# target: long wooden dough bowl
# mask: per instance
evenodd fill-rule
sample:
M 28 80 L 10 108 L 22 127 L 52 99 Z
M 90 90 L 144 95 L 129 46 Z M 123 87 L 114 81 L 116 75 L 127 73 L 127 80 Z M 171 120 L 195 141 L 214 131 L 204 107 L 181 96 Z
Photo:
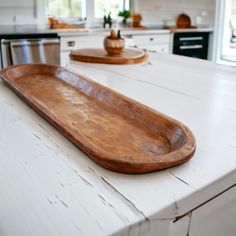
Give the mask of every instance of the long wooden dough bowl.
M 113 171 L 125 173 L 144 173 L 162 169 L 177 165 L 188 161 L 193 155 L 195 151 L 195 138 L 189 129 L 181 123 L 133 100 L 82 76 L 71 72 L 61 67 L 42 64 L 34 65 L 27 64 L 9 67 L 0 72 L 0 76 L 10 88 L 14 90 L 20 97 L 45 118 L 73 143 L 89 156 L 93 160 L 103 167 Z

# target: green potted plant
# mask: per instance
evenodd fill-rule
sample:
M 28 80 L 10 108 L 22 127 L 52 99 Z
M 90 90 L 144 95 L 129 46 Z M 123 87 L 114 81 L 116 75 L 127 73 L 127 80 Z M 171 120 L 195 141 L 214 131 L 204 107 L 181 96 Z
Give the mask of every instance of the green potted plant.
M 118 16 L 119 16 L 123 17 L 123 21 L 122 21 L 125 26 L 127 23 L 127 19 L 131 17 L 131 12 L 128 10 L 123 10 L 124 11 L 120 11 L 118 14 Z

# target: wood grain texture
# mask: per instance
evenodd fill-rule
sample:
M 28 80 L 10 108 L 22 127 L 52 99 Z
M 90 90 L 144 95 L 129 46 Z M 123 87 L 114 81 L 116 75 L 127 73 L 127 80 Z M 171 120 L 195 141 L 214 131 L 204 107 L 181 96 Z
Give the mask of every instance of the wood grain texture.
M 125 42 L 124 38 L 118 37 L 117 33 L 113 30 L 112 29 L 110 36 L 105 37 L 103 42 L 104 48 L 109 56 L 112 56 L 119 55 L 124 52 Z
M 147 54 L 144 50 L 138 49 L 123 49 L 123 53 L 116 55 L 108 55 L 108 54 L 104 49 L 96 48 L 85 48 L 83 49 L 79 49 L 71 52 L 70 57 L 72 60 L 91 63 L 113 64 L 134 64 L 143 62 L 147 59 L 148 55 Z
M 105 168 L 115 171 L 125 173 L 144 173 L 166 168 L 183 163 L 189 160 L 194 154 L 196 145 L 194 136 L 186 126 L 156 111 L 86 78 L 66 70 L 62 67 L 42 64 L 36 65 L 27 64 L 9 67 L 1 72 L 0 76 L 10 88 L 11 88 L 20 96 L 33 108 L 49 121 L 53 125 L 65 136 L 96 162 Z
M 183 13 L 179 15 L 178 16 L 176 22 L 177 28 L 189 28 L 191 25 L 191 20 L 189 16 L 187 14 Z
M 197 27 L 192 25 L 191 20 L 191 18 L 189 17 L 190 16 L 184 13 L 181 14 L 180 13 L 177 17 L 176 23 L 177 29 L 195 28 L 197 28 Z

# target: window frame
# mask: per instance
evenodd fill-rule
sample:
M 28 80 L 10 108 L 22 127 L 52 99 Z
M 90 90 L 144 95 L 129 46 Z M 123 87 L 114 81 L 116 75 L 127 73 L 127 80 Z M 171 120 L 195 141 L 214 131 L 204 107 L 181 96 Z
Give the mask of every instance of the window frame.
M 82 4 L 81 5 L 82 7 L 81 12 L 81 16 L 64 16 L 66 17 L 60 16 L 54 16 L 57 18 L 62 20 L 65 19 L 76 19 L 81 18 L 82 21 L 86 16 L 87 10 L 86 4 L 87 6 L 87 1 L 85 0 L 81 0 Z M 45 15 L 50 16 L 46 13 L 48 13 L 46 9 L 47 7 L 47 2 L 50 0 L 44 0 L 44 5 L 45 5 L 44 7 L 45 11 Z
M 120 10 L 130 10 L 130 0 L 122 0 L 123 4 L 123 9 Z M 94 17 L 95 19 L 99 19 L 103 18 L 103 16 L 99 17 L 96 17 L 96 16 L 95 12 L 96 14 L 95 2 L 97 0 L 93 0 L 94 4 L 93 8 L 94 10 Z M 125 5 L 129 5 L 128 9 L 127 7 L 126 9 Z M 115 18 L 113 14 L 112 16 L 115 20 L 116 18 L 116 16 Z M 110 2 L 110 0 L 107 1 Z M 105 13 L 108 14 L 108 12 Z
M 103 21 L 103 18 L 96 18 L 95 15 L 95 0 L 87 0 L 86 3 L 87 22 L 87 26 L 90 27 L 102 26 L 101 25 Z M 131 0 L 124 0 L 129 2 L 130 9 L 128 10 L 132 10 L 133 6 Z
M 85 2 L 82 12 L 83 12 L 81 17 L 81 21 L 83 21 L 86 17 L 86 22 L 88 27 L 95 27 L 103 22 L 103 17 L 99 18 L 96 18 L 95 15 L 95 0 L 81 0 Z M 58 17 L 58 19 L 65 20 L 76 20 L 79 18 L 75 16 L 73 18 L 73 16 L 71 17 Z M 130 0 L 122 0 L 124 1 L 122 2 L 127 1 L 129 2 L 130 9 L 128 10 L 131 10 L 133 5 L 132 4 Z M 45 5 L 45 15 L 47 15 L 46 8 L 46 1 L 44 1 Z

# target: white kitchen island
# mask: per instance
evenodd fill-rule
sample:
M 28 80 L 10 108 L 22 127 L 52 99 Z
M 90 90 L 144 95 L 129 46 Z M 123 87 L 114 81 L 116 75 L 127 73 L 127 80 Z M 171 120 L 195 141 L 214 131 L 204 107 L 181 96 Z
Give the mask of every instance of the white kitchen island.
M 181 236 L 236 235 L 236 68 L 217 65 L 207 61 L 179 56 L 157 53 L 151 55 L 146 63 L 135 65 L 108 65 L 71 62 L 70 70 L 80 73 L 100 83 L 170 116 L 182 122 L 191 129 L 197 139 L 197 148 L 193 159 L 183 165 L 148 174 L 136 175 L 121 174 L 109 171 L 97 165 L 22 101 L 0 81 L 0 236 L 37 236 L 120 235 Z

